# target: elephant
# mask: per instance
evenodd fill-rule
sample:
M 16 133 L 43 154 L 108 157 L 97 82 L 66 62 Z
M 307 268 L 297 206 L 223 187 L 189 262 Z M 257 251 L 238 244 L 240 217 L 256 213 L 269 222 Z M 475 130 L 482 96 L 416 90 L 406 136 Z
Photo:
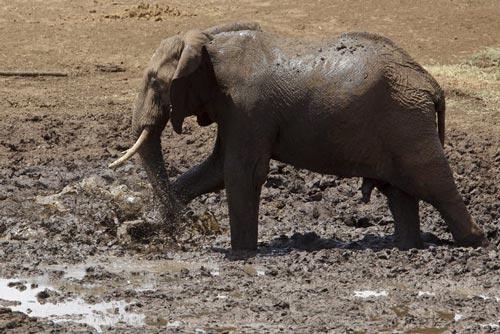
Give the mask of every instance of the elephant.
M 153 55 L 146 70 L 136 99 L 132 121 L 133 134 L 137 140 L 125 155 L 110 165 L 115 168 L 138 152 L 165 221 L 181 207 L 200 195 L 226 189 L 232 250 L 253 250 L 257 249 L 259 200 L 262 186 L 267 176 L 271 159 L 315 172 L 343 177 L 364 177 L 363 196 L 367 201 L 372 188 L 376 187 L 385 195 L 395 223 L 395 245 L 401 249 L 420 248 L 423 244 L 420 233 L 419 200 L 430 203 L 442 216 L 457 245 L 473 247 L 487 246 L 488 242 L 482 230 L 472 219 L 457 188 L 443 149 L 445 133 L 445 94 L 434 78 L 402 49 L 386 37 L 366 32 L 349 32 L 325 41 L 313 41 L 282 37 L 262 30 L 258 24 L 237 22 L 200 30 L 195 29 L 164 39 Z M 216 123 L 217 133 L 213 150 L 207 159 L 169 183 L 161 148 L 160 137 L 169 120 L 175 132 L 181 135 L 184 118 L 195 115 L 200 127 Z

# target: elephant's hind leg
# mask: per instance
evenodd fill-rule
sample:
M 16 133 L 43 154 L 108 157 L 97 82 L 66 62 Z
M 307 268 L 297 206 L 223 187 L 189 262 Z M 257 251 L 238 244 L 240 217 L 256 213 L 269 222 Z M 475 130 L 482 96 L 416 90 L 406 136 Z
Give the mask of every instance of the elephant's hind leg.
M 418 199 L 391 185 L 386 185 L 378 187 L 387 198 L 389 207 L 395 222 L 395 240 L 398 248 L 404 250 L 415 248 L 421 248 L 423 245 L 420 235 L 420 231 L 419 210 Z
M 454 238 L 457 245 L 464 246 L 471 246 L 475 247 L 487 245 L 487 241 L 483 232 L 472 220 L 458 191 L 455 184 L 452 173 L 437 137 L 434 141 L 425 143 L 420 147 L 416 156 L 403 158 L 398 162 L 399 170 L 399 176 L 397 186 L 413 196 L 424 200 L 434 206 L 441 214 Z

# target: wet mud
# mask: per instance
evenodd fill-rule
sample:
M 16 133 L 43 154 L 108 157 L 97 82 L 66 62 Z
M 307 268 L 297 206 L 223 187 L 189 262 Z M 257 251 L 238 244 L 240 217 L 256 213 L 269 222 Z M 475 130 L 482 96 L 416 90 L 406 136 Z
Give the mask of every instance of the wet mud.
M 14 312 L 2 311 L 14 332 L 26 325 L 27 319 L 17 311 L 28 311 L 16 281 L 21 283 L 32 300 L 35 292 L 49 291 L 45 305 L 36 299 L 31 315 L 41 319 L 35 326 L 62 326 L 69 331 L 89 330 L 99 332 L 141 331 L 220 332 L 367 332 L 378 331 L 418 333 L 443 333 L 455 330 L 466 333 L 495 331 L 500 322 L 500 292 L 499 211 L 498 192 L 500 161 L 496 147 L 488 144 L 489 138 L 451 130 L 448 137 L 447 153 L 461 191 L 473 216 L 485 230 L 492 245 L 490 249 L 455 248 L 443 221 L 432 207 L 421 203 L 421 220 L 426 249 L 403 252 L 394 248 L 392 220 L 383 196 L 374 190 L 370 204 L 363 204 L 360 190 L 361 180 L 319 175 L 272 161 L 269 178 L 263 189 L 260 217 L 259 251 L 254 254 L 234 254 L 229 251 L 229 232 L 225 193 L 204 195 L 189 205 L 183 214 L 184 232 L 174 240 L 167 237 L 168 227 L 154 225 L 149 186 L 139 165 L 133 161 L 115 171 L 89 164 L 72 170 L 54 163 L 24 169 L 2 166 L 3 188 L 9 192 L 0 207 L 3 216 L 0 249 L 3 261 L 0 305 Z M 194 150 L 189 154 L 180 146 L 166 149 L 172 178 L 184 170 L 196 159 L 196 148 L 209 151 L 207 144 L 213 141 L 214 129 L 198 129 L 183 137 Z M 47 302 L 58 306 L 55 314 L 47 314 Z M 60 314 L 58 310 L 73 311 L 79 314 Z M 29 284 L 38 281 L 39 286 L 33 290 Z M 167 134 L 164 146 L 169 146 Z M 39 282 L 45 276 L 45 285 Z

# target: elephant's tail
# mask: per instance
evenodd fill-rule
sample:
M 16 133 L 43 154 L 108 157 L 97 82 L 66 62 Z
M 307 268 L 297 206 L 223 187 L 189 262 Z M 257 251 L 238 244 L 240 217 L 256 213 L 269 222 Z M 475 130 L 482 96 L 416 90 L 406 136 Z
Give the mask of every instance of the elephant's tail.
M 442 91 L 437 98 L 435 102 L 435 106 L 437 115 L 437 121 L 438 133 L 440 141 L 444 148 L 445 134 L 445 99 L 444 94 Z

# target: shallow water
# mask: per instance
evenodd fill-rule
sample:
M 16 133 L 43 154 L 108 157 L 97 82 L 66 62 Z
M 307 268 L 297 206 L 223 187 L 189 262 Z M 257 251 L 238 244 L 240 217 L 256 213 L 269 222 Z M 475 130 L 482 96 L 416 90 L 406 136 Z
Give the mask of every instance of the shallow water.
M 388 295 L 387 291 L 383 290 L 379 291 L 367 290 L 357 290 L 355 291 L 354 292 L 354 296 L 360 298 L 382 297 L 387 297 Z
M 104 266 L 108 272 L 119 274 L 135 272 L 144 272 L 152 274 L 171 273 L 180 273 L 183 269 L 194 270 L 199 270 L 202 266 L 215 275 L 220 275 L 220 270 L 217 264 L 213 263 L 202 263 L 179 260 L 154 260 L 134 259 L 119 257 L 111 257 L 107 258 L 106 263 L 99 259 L 89 259 L 84 263 L 76 264 L 56 265 L 44 266 L 43 269 L 59 270 L 64 271 L 63 278 L 72 278 L 80 280 L 85 277 L 87 268 L 95 266 Z M 258 269 L 259 274 L 262 275 L 260 267 Z
M 447 331 L 447 328 L 430 327 L 428 328 L 416 328 L 408 331 L 407 333 L 410 334 L 439 334 L 443 333 Z
M 165 273 L 178 273 L 185 269 L 190 270 L 198 270 L 204 266 L 213 277 L 221 274 L 218 266 L 214 264 L 199 263 L 177 260 L 135 260 L 110 257 L 105 263 L 96 259 L 90 259 L 84 263 L 74 264 L 61 264 L 42 266 L 43 270 L 62 272 L 59 278 L 50 280 L 49 275 L 27 278 L 0 279 L 0 305 L 32 316 L 44 318 L 57 322 L 69 321 L 86 324 L 101 332 L 108 327 L 113 327 L 120 323 L 135 327 L 141 327 L 145 325 L 145 314 L 127 312 L 125 308 L 132 303 L 121 300 L 115 300 L 93 304 L 88 303 L 80 296 L 96 296 L 103 295 L 108 289 L 106 285 L 84 283 L 86 275 L 91 272 L 87 270 L 92 267 L 105 267 L 107 272 L 127 276 L 127 284 L 136 291 L 155 290 L 156 283 L 153 279 L 155 275 Z M 62 291 L 76 295 L 78 297 L 66 298 L 59 302 L 54 302 L 57 297 L 45 300 L 37 298 L 38 294 L 47 289 L 58 294 Z M 134 272 L 141 272 L 145 275 L 134 276 Z M 14 286 L 9 286 L 9 283 L 19 283 Z M 263 275 L 259 269 L 257 275 Z
M 130 304 L 122 300 L 89 304 L 79 297 L 74 298 L 55 303 L 49 301 L 40 303 L 37 296 L 43 290 L 59 291 L 49 285 L 38 283 L 35 279 L 31 282 L 9 279 L 0 278 L 0 300 L 0 306 L 3 304 L 14 311 L 22 312 L 30 316 L 46 318 L 55 322 L 69 321 L 86 324 L 94 328 L 100 333 L 105 327 L 113 326 L 119 323 L 124 323 L 131 326 L 138 327 L 143 325 L 145 316 L 142 314 L 132 313 L 125 311 L 125 307 Z M 26 289 L 19 289 L 14 286 L 8 286 L 13 282 L 21 282 L 25 285 Z M 32 287 L 30 283 L 37 283 Z M 4 304 L 3 301 L 9 301 Z

